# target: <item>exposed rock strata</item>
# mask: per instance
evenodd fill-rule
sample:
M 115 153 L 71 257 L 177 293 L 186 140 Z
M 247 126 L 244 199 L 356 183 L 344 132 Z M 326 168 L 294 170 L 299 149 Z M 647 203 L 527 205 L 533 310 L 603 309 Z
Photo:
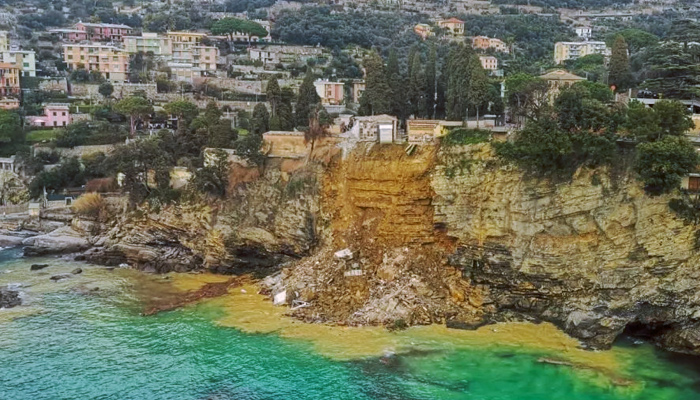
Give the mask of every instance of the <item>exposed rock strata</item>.
M 438 165 L 433 176 L 435 220 L 444 227 L 459 247 L 450 259 L 452 265 L 462 268 L 471 281 L 485 289 L 485 310 L 493 315 L 508 311 L 515 311 L 557 323 L 569 333 L 595 348 L 607 348 L 627 327 L 630 332 L 645 335 L 671 350 L 700 354 L 700 254 L 697 250 L 697 227 L 685 224 L 668 209 L 668 197 L 648 197 L 631 176 L 621 176 L 612 181 L 605 171 L 580 170 L 571 182 L 555 185 L 550 182 L 526 179 L 521 172 L 496 162 L 486 145 L 444 151 L 462 151 L 462 158 L 471 160 L 468 170 L 449 175 L 450 162 Z

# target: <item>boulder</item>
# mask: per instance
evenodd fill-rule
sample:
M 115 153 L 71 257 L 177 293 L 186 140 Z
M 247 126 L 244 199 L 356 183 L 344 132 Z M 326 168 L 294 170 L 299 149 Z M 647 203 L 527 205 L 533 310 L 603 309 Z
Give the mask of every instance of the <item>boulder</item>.
M 23 238 L 21 237 L 9 235 L 0 235 L 0 247 L 5 248 L 18 246 L 22 244 Z
M 77 269 L 74 269 L 71 273 L 74 275 L 80 274 L 84 271 L 80 268 L 75 268 Z
M 32 271 L 36 271 L 41 270 L 50 266 L 47 264 L 33 264 L 30 266 L 30 270 Z
M 24 251 L 25 256 L 30 256 L 52 254 L 68 253 L 81 251 L 87 249 L 89 245 L 88 241 L 77 232 L 69 227 L 62 227 L 44 235 L 40 235 L 27 238 L 22 241 L 23 245 L 27 246 Z
M 21 299 L 18 291 L 7 289 L 9 288 L 0 288 L 0 308 L 11 308 L 17 306 L 21 304 Z

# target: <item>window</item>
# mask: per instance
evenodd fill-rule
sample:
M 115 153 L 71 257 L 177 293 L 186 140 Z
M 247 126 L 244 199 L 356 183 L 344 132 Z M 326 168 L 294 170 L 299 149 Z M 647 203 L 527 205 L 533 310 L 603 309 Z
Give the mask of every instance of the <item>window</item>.
M 56 127 L 57 125 L 57 121 L 53 121 L 53 126 Z
M 66 114 L 66 112 L 62 112 L 62 116 L 65 116 Z
M 689 191 L 693 191 L 695 192 L 700 191 L 700 177 L 695 177 L 691 176 L 690 178 L 689 176 L 688 189 Z
M 68 55 L 67 58 L 68 60 L 72 60 L 73 59 L 73 55 Z
M 57 112 L 53 112 L 53 116 L 57 116 Z

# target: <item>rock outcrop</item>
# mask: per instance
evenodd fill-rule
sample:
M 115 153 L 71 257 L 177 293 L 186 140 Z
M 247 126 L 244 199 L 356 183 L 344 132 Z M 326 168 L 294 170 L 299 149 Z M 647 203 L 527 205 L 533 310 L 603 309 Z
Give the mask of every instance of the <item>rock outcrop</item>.
M 91 246 L 84 235 L 76 231 L 72 227 L 65 226 L 43 235 L 34 236 L 24 239 L 21 244 L 25 246 L 24 253 L 27 256 L 68 253 L 83 251 Z
M 232 274 L 255 272 L 263 275 L 276 270 L 285 262 L 307 255 L 316 242 L 319 202 L 316 181 L 317 171 L 313 169 L 287 173 L 279 165 L 268 166 L 264 175 L 255 181 L 238 185 L 229 199 L 224 201 L 185 203 L 164 207 L 158 210 L 145 210 L 140 217 L 135 215 L 125 215 L 91 239 L 93 247 L 83 255 L 87 261 L 107 265 L 127 264 L 139 269 L 158 273 L 204 269 L 219 273 Z
M 9 288 L 4 287 L 0 289 L 0 309 L 5 308 L 11 308 L 16 306 L 21 305 L 22 301 L 20 295 L 18 291 L 9 289 Z
M 483 288 L 485 312 L 496 320 L 511 312 L 553 322 L 591 347 L 606 348 L 624 331 L 650 338 L 668 349 L 700 355 L 700 254 L 698 250 L 697 227 L 686 224 L 668 208 L 669 197 L 650 197 L 644 194 L 639 183 L 632 176 L 625 174 L 615 176 L 603 170 L 581 170 L 568 182 L 559 184 L 527 178 L 521 172 L 494 159 L 487 144 L 464 148 L 444 149 L 432 179 L 436 223 L 443 227 L 457 247 L 450 259 L 452 265 L 462 269 L 473 285 Z M 468 168 L 454 173 L 454 159 L 468 160 Z

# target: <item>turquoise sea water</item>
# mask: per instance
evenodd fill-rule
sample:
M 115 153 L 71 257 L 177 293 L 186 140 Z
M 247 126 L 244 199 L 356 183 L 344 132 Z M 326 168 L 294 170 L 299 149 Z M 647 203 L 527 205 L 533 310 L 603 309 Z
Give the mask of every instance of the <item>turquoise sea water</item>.
M 593 372 L 537 362 L 542 352 L 493 347 L 451 349 L 448 345 L 436 351 L 410 351 L 389 357 L 375 357 L 346 361 L 338 361 L 316 354 L 307 342 L 282 338 L 275 334 L 250 334 L 217 325 L 215 321 L 224 310 L 208 303 L 147 317 L 139 315 L 143 307 L 132 278 L 121 276 L 110 283 L 99 273 L 104 269 L 82 265 L 85 271 L 78 287 L 68 283 L 47 286 L 49 273 L 27 273 L 29 262 L 14 260 L 16 253 L 3 252 L 0 258 L 0 286 L 24 280 L 29 312 L 9 318 L 0 318 L 0 400 L 45 399 L 320 399 L 478 399 L 482 400 L 659 399 L 700 400 L 700 372 L 695 359 L 675 357 L 654 350 L 649 346 L 638 346 L 626 353 L 631 358 L 633 386 L 619 387 L 591 376 Z M 50 267 L 57 271 L 81 265 L 65 263 Z M 92 293 L 89 289 L 99 284 L 101 289 Z

